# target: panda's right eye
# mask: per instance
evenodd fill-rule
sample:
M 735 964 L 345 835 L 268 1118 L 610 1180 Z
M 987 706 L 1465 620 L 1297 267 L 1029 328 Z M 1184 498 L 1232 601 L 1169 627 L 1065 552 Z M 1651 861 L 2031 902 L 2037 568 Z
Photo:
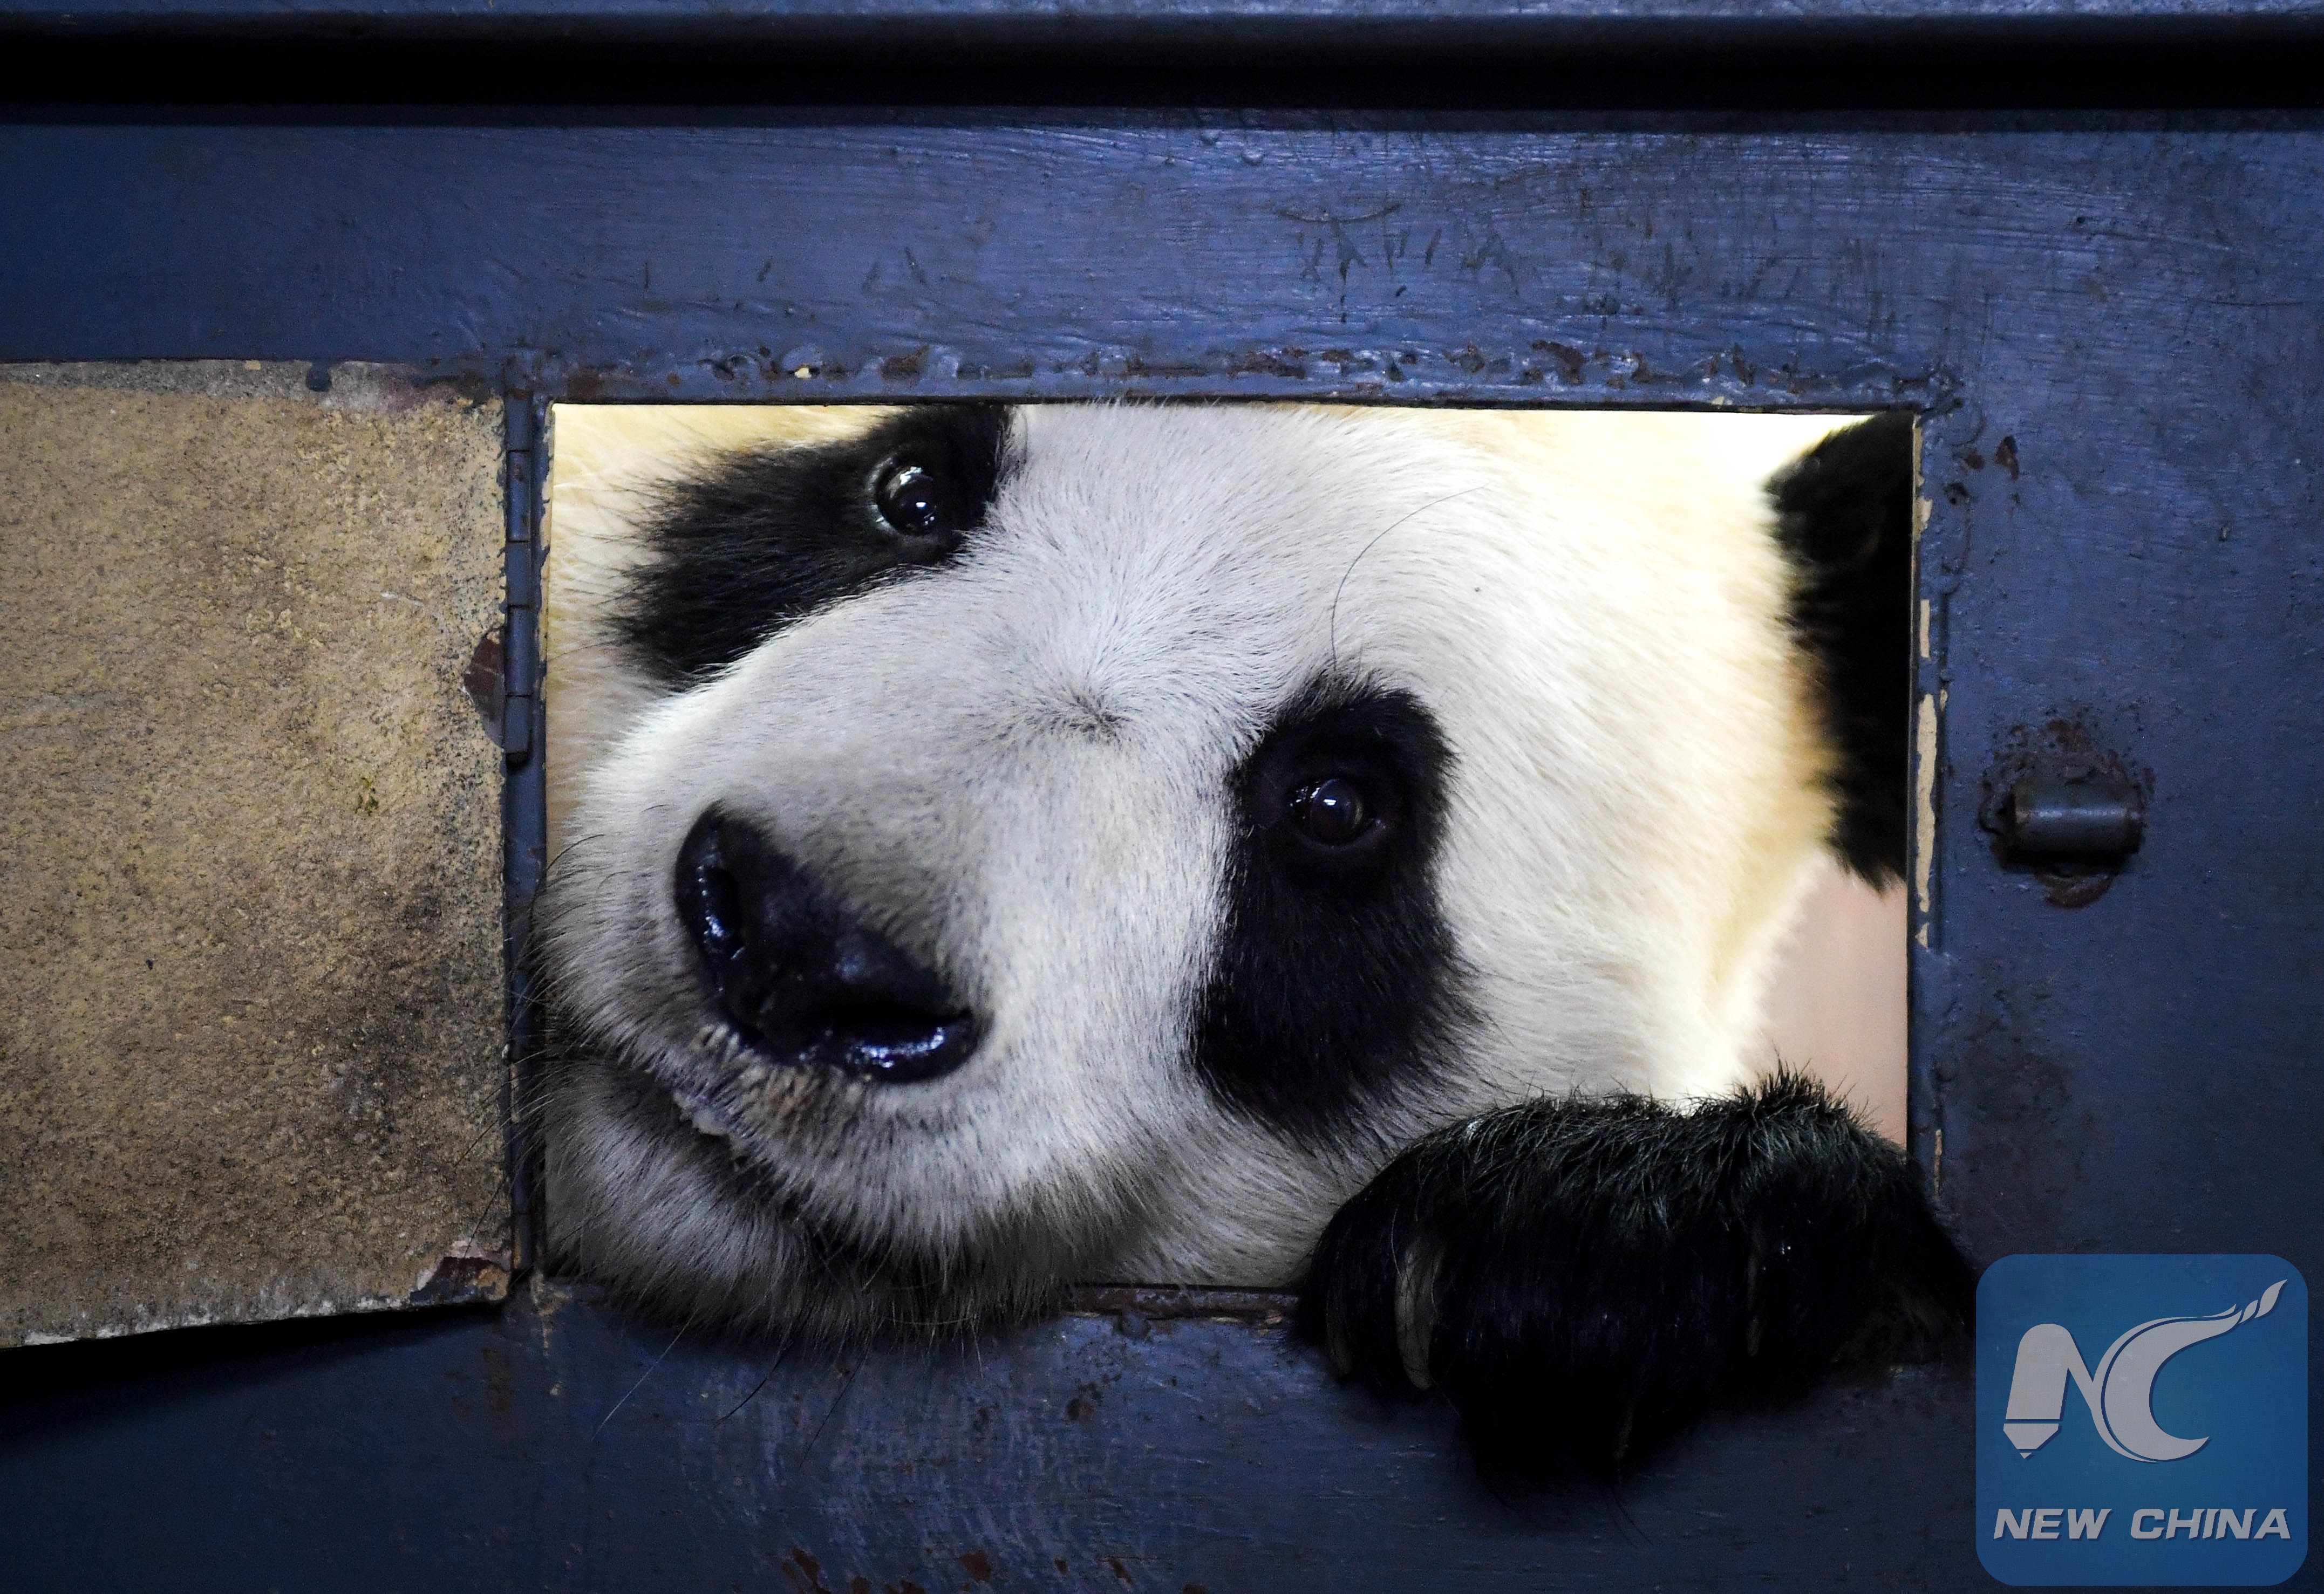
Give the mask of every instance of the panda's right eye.
M 1436 902 L 1434 858 L 1454 760 L 1433 714 L 1413 692 L 1371 679 L 1323 674 L 1286 696 L 1231 779 L 1233 831 L 1220 878 L 1225 916 L 1194 1027 L 1194 1065 L 1218 1097 L 1278 1128 L 1329 1144 L 1375 1094 L 1394 1094 L 1406 1070 L 1425 1066 L 1463 1014 L 1453 939 Z
M 1342 848 L 1364 841 L 1381 825 L 1360 785 L 1346 777 L 1333 776 L 1295 789 L 1286 806 L 1286 819 L 1308 840 L 1327 847 Z

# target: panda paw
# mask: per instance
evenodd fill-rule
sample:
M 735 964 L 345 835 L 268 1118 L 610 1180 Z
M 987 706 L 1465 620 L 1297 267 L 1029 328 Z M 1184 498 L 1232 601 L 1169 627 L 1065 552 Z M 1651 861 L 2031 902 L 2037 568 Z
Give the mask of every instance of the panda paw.
M 1477 1458 L 1489 1472 L 1540 1478 L 1576 1470 L 1609 1478 L 1713 1405 L 1787 1398 L 1834 1370 L 1935 1359 L 1962 1341 L 1974 1299 L 1970 1268 L 1930 1210 L 1911 1161 L 1809 1080 L 1788 1073 L 1684 1112 L 1642 1099 L 1538 1101 L 1453 1125 L 1410 1146 L 1333 1218 L 1301 1283 L 1298 1329 L 1324 1348 L 1335 1372 L 1387 1392 L 1439 1388 L 1456 1405 Z

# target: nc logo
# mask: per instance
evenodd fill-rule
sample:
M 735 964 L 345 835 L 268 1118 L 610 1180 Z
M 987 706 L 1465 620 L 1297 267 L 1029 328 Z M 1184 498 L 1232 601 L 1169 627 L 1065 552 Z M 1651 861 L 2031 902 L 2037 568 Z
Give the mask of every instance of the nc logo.
M 2087 1367 L 2069 1330 L 2056 1322 L 2035 1323 L 2019 1341 L 2002 1431 L 2022 1458 L 2030 1456 L 2059 1432 L 2069 1377 L 2082 1396 L 2100 1440 L 2125 1458 L 2151 1462 L 2182 1460 L 2205 1448 L 2209 1437 L 2182 1438 L 2163 1431 L 2151 1411 L 2152 1387 L 2165 1361 L 2187 1348 L 2217 1338 L 2273 1311 L 2286 1281 L 2279 1279 L 2254 1301 L 2213 1315 L 2166 1317 L 2144 1322 L 2126 1331 L 2109 1346 L 2094 1370 Z

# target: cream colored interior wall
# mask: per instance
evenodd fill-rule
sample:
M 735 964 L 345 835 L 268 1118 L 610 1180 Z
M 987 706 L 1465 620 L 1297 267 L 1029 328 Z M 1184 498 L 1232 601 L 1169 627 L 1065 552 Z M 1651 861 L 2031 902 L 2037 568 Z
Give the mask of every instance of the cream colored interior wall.
M 1907 894 L 1901 883 L 1882 893 L 1835 867 L 1825 873 L 1805 901 L 1783 953 L 1766 1005 L 1770 1064 L 1778 1060 L 1827 1081 L 1881 1133 L 1901 1142 L 1905 1130 Z

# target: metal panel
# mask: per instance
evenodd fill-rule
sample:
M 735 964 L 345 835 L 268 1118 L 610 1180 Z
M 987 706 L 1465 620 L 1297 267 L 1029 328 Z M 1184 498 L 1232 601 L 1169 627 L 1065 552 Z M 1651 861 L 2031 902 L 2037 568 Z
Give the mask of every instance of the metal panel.
M 735 1348 L 622 1320 L 592 1295 L 549 1287 L 501 1314 L 358 1335 L 305 1327 L 267 1331 L 263 1354 L 208 1345 L 130 1369 L 79 1346 L 19 1354 L 47 1361 L 0 1410 L 0 1493 L 42 1508 L 0 1515 L 0 1560 L 16 1589 L 196 1590 L 266 1589 L 890 1591 L 1204 1589 L 1631 1589 L 1651 1586 L 1951 1589 L 1975 1579 L 1965 1389 L 1922 1373 L 1826 1394 L 1806 1413 L 1717 1420 L 1610 1497 L 1597 1491 L 1497 1497 L 1467 1476 L 1450 1423 L 1432 1406 L 1391 1411 L 1333 1384 L 1313 1359 L 1252 1322 L 1083 1314 L 970 1350 L 841 1363 Z
M 2271 1249 L 2315 1275 L 2324 1080 L 2308 1063 L 2324 964 L 2324 707 L 2317 671 L 2324 137 L 2295 122 L 1740 124 L 925 114 L 701 127 L 42 126 L 0 134 L 17 240 L 0 299 L 0 355 L 403 359 L 451 381 L 586 399 L 1262 394 L 1428 401 L 1910 405 L 1926 412 L 1924 945 L 1915 953 L 1915 1145 L 1981 1258 L 2017 1250 Z M 560 1587 L 749 1580 L 798 1546 L 831 1572 L 900 1578 L 974 1550 L 1016 1572 L 1045 1535 L 1111 1545 L 1124 1499 L 1139 1501 L 1138 1585 L 1305 1586 L 1319 1565 L 1350 1589 L 1524 1575 L 1548 1587 L 1844 1583 L 1864 1564 L 1907 1586 L 1968 1586 L 1965 1404 L 1958 1386 L 1908 1379 L 1858 1405 L 1838 1393 L 1798 1416 L 1718 1424 L 1619 1507 L 1573 1497 L 1532 1516 L 1459 1484 L 1432 1418 L 1377 1419 L 1248 1327 L 1190 1327 L 1160 1340 L 1252 1400 L 1257 1469 L 1213 1446 L 1219 1405 L 1146 1387 L 1101 1444 L 1023 1438 L 1091 1381 L 1101 1323 L 989 1345 L 977 1363 L 875 1358 L 838 1415 L 889 1448 L 838 1451 L 896 1481 L 851 1494 L 818 1459 L 831 1442 L 689 1443 L 675 1416 L 747 1391 L 766 1366 L 752 1351 L 678 1344 L 662 1424 L 617 1442 L 629 1405 L 598 1424 L 669 1340 L 578 1301 L 547 1317 L 374 1334 L 236 1363 L 226 1346 L 97 1402 L 24 1406 L 7 1451 L 22 1498 L 65 1502 L 147 1484 L 133 1446 L 221 1447 L 278 1514 L 155 1517 L 147 1545 L 229 1575 L 261 1560 L 294 1580 L 511 1581 Z M 1979 821 L 1987 788 L 2075 758 L 2116 766 L 2142 793 L 2145 844 L 2095 901 L 1997 861 Z M 450 1513 L 522 1545 L 487 1579 L 424 1545 Z M 468 1460 L 449 1373 L 498 1357 L 475 1423 L 510 1424 L 506 1447 Z M 1167 1388 L 1179 1369 L 1152 1339 L 1102 1343 Z M 829 1370 L 801 1367 L 769 1383 L 806 1414 Z M 956 1441 L 994 1403 L 998 1450 Z M 376 1502 L 348 1558 L 346 1509 Z

